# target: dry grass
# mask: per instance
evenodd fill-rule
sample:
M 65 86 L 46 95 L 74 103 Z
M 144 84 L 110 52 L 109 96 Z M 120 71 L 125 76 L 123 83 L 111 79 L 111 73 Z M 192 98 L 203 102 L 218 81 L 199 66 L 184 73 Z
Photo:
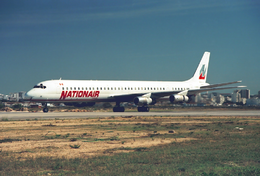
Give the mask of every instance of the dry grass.
M 154 173 L 164 175 L 260 175 L 259 158 L 259 135 L 260 117 L 191 117 L 187 117 L 114 117 L 91 119 L 69 119 L 17 121 L 9 121 L 6 119 L 0 121 L 0 175 L 87 175 L 130 175 L 154 175 Z
M 111 152 L 106 152 L 119 148 L 129 148 L 148 147 L 166 144 L 174 142 L 180 142 L 190 140 L 197 140 L 194 138 L 154 138 L 150 136 L 153 134 L 168 134 L 170 130 L 164 128 L 155 131 L 151 128 L 141 128 L 142 125 L 151 125 L 162 126 L 184 124 L 205 124 L 212 123 L 206 119 L 208 118 L 190 117 L 132 117 L 130 118 L 114 117 L 108 118 L 90 119 L 46 120 L 22 121 L 0 121 L 0 140 L 11 139 L 19 140 L 20 141 L 4 142 L 0 143 L 0 151 L 13 153 L 18 159 L 24 159 L 31 157 L 51 156 L 55 158 L 86 158 L 98 155 L 111 154 Z M 180 130 L 173 130 L 175 134 L 178 133 L 188 133 L 189 129 L 184 129 Z M 132 150 L 117 150 L 114 152 L 129 152 Z M 81 146 L 78 148 L 72 148 L 71 145 L 76 145 Z M 137 125 L 142 129 L 133 130 Z M 220 117 L 209 117 L 219 119 Z M 253 121 L 251 116 L 249 121 Z M 75 141 L 70 140 L 75 138 Z

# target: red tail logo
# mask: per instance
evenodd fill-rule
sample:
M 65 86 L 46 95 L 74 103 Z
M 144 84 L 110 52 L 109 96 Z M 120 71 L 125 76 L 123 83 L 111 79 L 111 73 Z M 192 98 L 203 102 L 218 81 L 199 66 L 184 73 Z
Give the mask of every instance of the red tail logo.
M 203 65 L 200 71 L 200 74 L 199 79 L 200 79 L 204 80 L 206 76 L 206 70 L 205 65 Z

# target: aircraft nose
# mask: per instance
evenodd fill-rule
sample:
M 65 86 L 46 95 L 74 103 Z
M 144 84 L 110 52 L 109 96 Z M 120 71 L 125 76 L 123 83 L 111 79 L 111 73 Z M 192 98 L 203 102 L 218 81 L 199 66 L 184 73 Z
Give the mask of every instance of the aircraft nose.
M 28 100 L 27 101 L 32 99 L 33 96 L 29 93 L 31 92 L 30 91 L 26 92 L 24 96 L 24 100 Z

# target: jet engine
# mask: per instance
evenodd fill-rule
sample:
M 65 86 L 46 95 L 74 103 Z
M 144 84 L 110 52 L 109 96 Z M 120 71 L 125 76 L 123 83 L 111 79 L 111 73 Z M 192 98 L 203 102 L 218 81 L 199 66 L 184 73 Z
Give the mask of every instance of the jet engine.
M 183 102 L 188 102 L 189 101 L 189 97 L 184 95 L 174 94 L 172 95 L 171 95 L 169 99 L 171 103 L 177 103 L 180 102 L 178 103 Z
M 145 105 L 149 105 L 147 104 L 154 105 L 156 102 L 156 100 L 151 98 L 143 97 L 137 97 L 135 98 L 134 99 L 134 103 L 137 105 L 141 105 L 139 104 Z

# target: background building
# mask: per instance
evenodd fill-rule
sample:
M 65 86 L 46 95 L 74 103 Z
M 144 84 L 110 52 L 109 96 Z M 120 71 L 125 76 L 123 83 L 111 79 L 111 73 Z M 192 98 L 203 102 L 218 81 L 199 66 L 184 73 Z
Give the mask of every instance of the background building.
M 242 89 L 244 90 L 240 90 L 241 95 L 241 99 L 242 98 L 250 99 L 250 90 L 248 89 Z

